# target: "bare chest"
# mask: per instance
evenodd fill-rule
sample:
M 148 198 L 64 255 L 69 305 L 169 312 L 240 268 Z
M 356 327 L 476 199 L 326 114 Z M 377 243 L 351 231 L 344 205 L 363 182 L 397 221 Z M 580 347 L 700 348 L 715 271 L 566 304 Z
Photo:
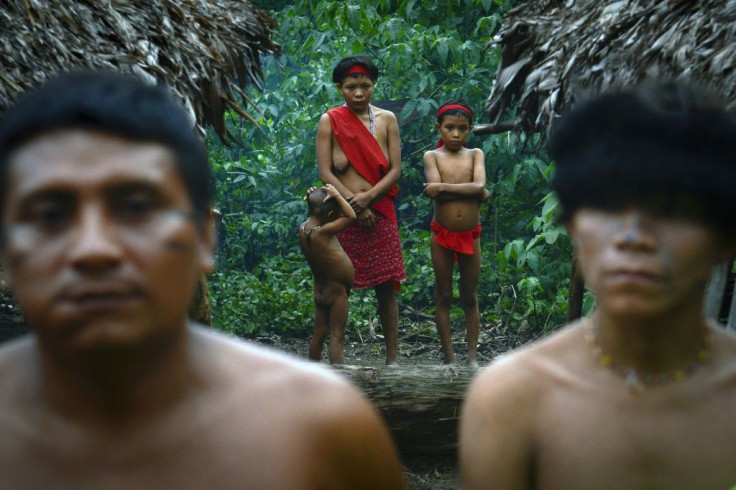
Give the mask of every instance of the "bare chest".
M 102 489 L 109 490 L 138 488 L 217 489 L 266 488 L 285 489 L 315 488 L 315 482 L 310 480 L 309 457 L 304 451 L 305 445 L 284 443 L 284 439 L 270 437 L 264 424 L 252 424 L 239 417 L 229 417 L 227 424 L 214 420 L 190 418 L 187 423 L 174 428 L 165 421 L 152 430 L 130 430 L 104 434 L 56 429 L 31 431 L 20 426 L 4 427 L 4 437 L 0 445 L 0 473 L 7 488 L 20 489 Z
M 539 420 L 539 450 L 536 456 L 539 488 L 562 488 L 575 488 L 619 489 L 728 488 L 736 482 L 736 417 L 736 396 L 708 396 L 693 400 L 682 397 L 658 397 L 647 394 L 634 395 L 624 392 L 608 396 L 604 395 L 593 398 L 586 395 L 572 393 L 550 399 Z
M 441 182 L 446 183 L 455 184 L 468 183 L 473 182 L 473 161 L 471 156 L 467 155 L 467 150 L 463 155 L 446 155 L 437 159 L 437 168 L 440 174 Z

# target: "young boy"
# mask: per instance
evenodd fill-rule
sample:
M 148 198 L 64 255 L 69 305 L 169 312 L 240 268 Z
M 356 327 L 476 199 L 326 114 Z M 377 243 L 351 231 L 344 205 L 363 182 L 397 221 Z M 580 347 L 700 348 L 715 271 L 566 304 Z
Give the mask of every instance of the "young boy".
M 314 283 L 315 331 L 309 346 L 309 359 L 320 361 L 325 336 L 330 333 L 329 355 L 331 364 L 343 364 L 343 345 L 349 305 L 348 298 L 354 279 L 354 267 L 335 236 L 339 232 L 343 230 L 357 218 L 355 212 L 334 186 L 328 184 L 323 187 L 309 189 L 305 197 L 308 204 L 309 218 L 299 226 L 299 236 L 302 251 L 312 271 Z
M 460 418 L 460 465 L 465 489 L 729 489 L 736 483 L 736 337 L 703 315 L 704 291 L 713 266 L 734 256 L 736 245 L 736 123 L 722 108 L 688 87 L 666 84 L 624 92 L 604 94 L 577 106 L 551 129 L 550 153 L 558 165 L 553 183 L 583 276 L 598 300 L 594 313 L 547 338 L 495 361 L 473 381 Z
M 485 186 L 486 179 L 483 152 L 479 149 L 469 149 L 464 146 L 472 126 L 474 112 L 464 104 L 451 102 L 439 107 L 435 126 L 441 137 L 437 149 L 426 152 L 424 156 L 425 178 L 424 193 L 435 201 L 432 225 L 431 251 L 435 277 L 435 317 L 446 365 L 457 362 L 452 347 L 450 321 L 450 308 L 452 300 L 452 279 L 454 262 L 458 262 L 460 277 L 460 301 L 464 311 L 467 331 L 468 365 L 477 366 L 477 347 L 479 327 L 479 311 L 477 301 L 477 286 L 481 260 L 480 237 L 480 203 L 489 196 Z
M 339 234 L 338 238 L 355 268 L 354 289 L 374 288 L 386 349 L 386 365 L 398 365 L 398 308 L 397 293 L 401 281 L 406 279 L 394 202 L 398 189 L 396 184 L 401 174 L 401 149 L 398 123 L 394 113 L 371 105 L 375 83 L 378 77 L 378 69 L 370 59 L 362 56 L 350 57 L 339 60 L 332 73 L 332 78 L 345 103 L 329 110 L 321 116 L 317 129 L 316 148 L 320 179 L 325 183 L 334 185 L 350 204 L 357 214 L 357 221 Z

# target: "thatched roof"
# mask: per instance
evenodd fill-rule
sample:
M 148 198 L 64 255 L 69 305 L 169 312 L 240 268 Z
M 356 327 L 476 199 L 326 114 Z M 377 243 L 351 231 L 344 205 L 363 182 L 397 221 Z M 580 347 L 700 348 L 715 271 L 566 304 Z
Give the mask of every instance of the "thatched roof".
M 727 100 L 729 110 L 736 113 L 736 0 L 522 0 L 507 15 L 499 33 L 489 45 L 500 45 L 502 49 L 501 60 L 491 93 L 485 105 L 490 124 L 477 129 L 480 134 L 514 130 L 530 133 L 543 133 L 553 121 L 577 100 L 606 90 L 645 81 L 664 80 L 678 80 L 696 84 L 719 94 Z
M 240 95 L 243 105 L 250 103 L 242 90 L 248 82 L 257 84 L 262 75 L 260 65 L 261 53 L 279 53 L 279 46 L 269 39 L 277 24 L 263 10 L 243 0 L 3 0 L 0 10 L 0 113 L 6 108 L 18 94 L 38 84 L 57 72 L 83 68 L 104 68 L 136 73 L 144 78 L 166 82 L 196 117 L 199 122 L 213 125 L 221 138 L 228 139 L 223 119 L 225 108 L 232 107 L 243 117 L 253 120 L 236 101 Z

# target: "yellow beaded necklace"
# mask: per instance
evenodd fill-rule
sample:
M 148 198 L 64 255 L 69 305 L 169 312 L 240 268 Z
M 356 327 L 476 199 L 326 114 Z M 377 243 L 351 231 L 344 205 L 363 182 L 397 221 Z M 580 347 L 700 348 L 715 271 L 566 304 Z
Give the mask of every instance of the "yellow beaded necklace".
M 663 385 L 684 380 L 694 375 L 711 356 L 712 331 L 706 326 L 703 345 L 699 350 L 696 357 L 692 362 L 680 369 L 660 374 L 640 373 L 634 368 L 625 366 L 618 363 L 608 354 L 603 351 L 598 342 L 596 333 L 592 320 L 586 320 L 583 324 L 583 329 L 586 342 L 590 345 L 593 353 L 601 365 L 611 370 L 617 374 L 625 378 L 626 385 L 633 391 L 640 392 L 648 386 Z

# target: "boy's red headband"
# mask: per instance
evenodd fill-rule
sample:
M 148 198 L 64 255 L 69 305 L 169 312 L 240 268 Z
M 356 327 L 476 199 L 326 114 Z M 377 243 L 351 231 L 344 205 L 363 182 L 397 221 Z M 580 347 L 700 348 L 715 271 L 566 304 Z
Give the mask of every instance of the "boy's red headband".
M 460 110 L 468 114 L 471 120 L 473 117 L 473 111 L 466 107 L 458 104 L 449 104 L 440 108 L 435 116 L 439 119 L 445 112 L 452 110 Z
M 369 75 L 369 74 L 368 70 L 364 67 L 360 65 L 354 65 L 348 69 L 345 73 L 345 76 L 353 75 L 354 74 L 358 74 Z

